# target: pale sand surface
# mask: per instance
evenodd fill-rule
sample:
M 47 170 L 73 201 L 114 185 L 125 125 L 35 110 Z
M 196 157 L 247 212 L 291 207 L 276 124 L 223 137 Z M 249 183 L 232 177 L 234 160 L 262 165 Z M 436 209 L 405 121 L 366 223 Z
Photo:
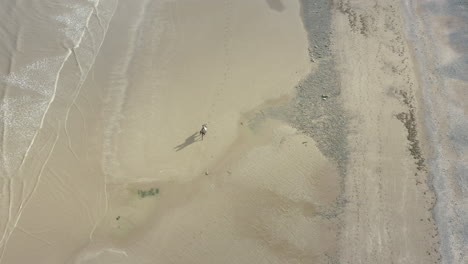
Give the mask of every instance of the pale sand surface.
M 461 147 L 467 140 L 446 117 L 461 112 L 444 108 L 449 102 L 428 100 L 440 95 L 437 89 L 424 88 L 438 76 L 423 73 L 434 61 L 419 58 L 432 52 L 421 17 L 411 13 L 419 7 L 415 1 L 335 1 L 225 0 L 168 0 L 158 1 L 102 0 L 26 6 L 3 3 L 0 36 L 11 41 L 1 41 L 0 58 L 9 63 L 1 63 L 2 162 L 0 184 L 1 263 L 413 263 L 464 263 L 466 244 L 461 237 L 464 222 L 453 215 L 465 213 L 463 177 L 454 175 L 446 185 L 440 176 L 451 170 L 463 173 L 464 150 L 454 149 L 449 140 L 456 139 Z M 456 104 L 466 110 L 465 81 L 460 74 L 459 54 L 440 44 L 444 65 L 450 65 L 444 84 L 454 88 Z M 208 124 L 208 132 L 203 142 L 198 133 L 203 123 Z M 437 206 L 434 191 L 443 193 Z M 441 128 L 433 137 L 430 126 Z M 449 158 L 438 162 L 440 152 Z M 446 220 L 441 214 L 451 213 Z M 455 205 L 443 210 L 452 201 Z
M 418 97 L 419 87 L 412 55 L 405 40 L 404 23 L 398 1 L 378 1 L 374 3 L 354 3 L 342 1 L 337 7 L 339 13 L 333 23 L 337 33 L 334 35 L 336 54 L 339 64 L 338 69 L 341 74 L 344 105 L 353 117 L 350 125 L 349 146 L 351 151 L 346 178 L 346 199 L 349 203 L 344 212 L 344 227 L 340 244 L 341 250 L 340 263 L 434 263 L 439 260 L 437 232 L 430 212 L 436 199 L 429 188 L 426 165 L 421 148 L 421 128 Z

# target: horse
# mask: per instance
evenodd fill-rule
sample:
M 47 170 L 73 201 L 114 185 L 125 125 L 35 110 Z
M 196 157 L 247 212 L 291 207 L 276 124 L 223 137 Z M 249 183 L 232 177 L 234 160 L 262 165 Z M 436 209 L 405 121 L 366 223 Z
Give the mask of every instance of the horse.
M 207 131 L 207 125 L 205 124 L 203 124 L 201 129 L 200 132 L 201 137 L 202 135 L 202 141 Z

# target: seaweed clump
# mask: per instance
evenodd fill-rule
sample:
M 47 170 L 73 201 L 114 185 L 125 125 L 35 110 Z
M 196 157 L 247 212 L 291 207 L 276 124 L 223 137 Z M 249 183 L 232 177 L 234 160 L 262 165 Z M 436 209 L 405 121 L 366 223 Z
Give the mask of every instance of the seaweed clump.
M 419 142 L 417 138 L 417 129 L 415 113 L 415 109 L 412 103 L 411 104 L 411 99 L 405 91 L 400 91 L 400 94 L 403 98 L 403 103 L 409 107 L 409 112 L 402 112 L 396 115 L 396 118 L 401 121 L 407 130 L 408 134 L 407 138 L 409 142 L 409 150 L 411 154 L 416 161 L 417 169 L 421 171 L 425 169 L 424 159 L 421 150 Z

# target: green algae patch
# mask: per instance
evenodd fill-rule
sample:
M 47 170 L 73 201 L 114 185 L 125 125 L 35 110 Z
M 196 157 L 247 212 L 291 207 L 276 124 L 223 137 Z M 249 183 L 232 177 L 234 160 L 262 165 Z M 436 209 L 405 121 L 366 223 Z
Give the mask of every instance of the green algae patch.
M 159 195 L 159 188 L 150 188 L 152 189 L 144 190 L 138 190 L 137 193 L 140 198 L 144 198 L 157 195 L 158 193 Z

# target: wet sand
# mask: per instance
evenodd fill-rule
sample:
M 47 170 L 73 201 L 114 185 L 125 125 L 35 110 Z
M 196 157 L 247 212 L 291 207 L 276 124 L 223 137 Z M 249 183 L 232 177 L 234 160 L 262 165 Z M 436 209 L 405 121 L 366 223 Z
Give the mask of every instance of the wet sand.
M 428 80 L 436 80 L 437 71 L 430 77 L 423 72 L 435 62 L 421 57 L 435 58 L 422 14 L 414 12 L 420 2 L 323 0 L 313 1 L 229 1 L 204 0 L 124 1 L 103 0 L 90 2 L 24 7 L 5 4 L 4 18 L 18 23 L 5 24 L 0 32 L 5 37 L 15 31 L 18 37 L 2 43 L 0 57 L 10 62 L 2 65 L 2 153 L 0 210 L 2 234 L 0 263 L 412 263 L 461 263 L 465 260 L 466 244 L 458 233 L 463 233 L 463 200 L 463 149 L 453 150 L 453 138 L 465 143 L 462 126 L 446 137 L 444 132 L 464 116 L 445 122 L 447 101 L 432 101 L 440 94 L 428 87 Z M 458 91 L 456 107 L 466 103 L 461 65 L 449 60 L 445 85 Z M 29 45 L 33 27 L 45 33 L 36 46 Z M 204 122 L 208 125 L 208 133 L 202 141 L 198 132 Z M 443 184 L 447 170 L 458 172 L 449 180 L 453 185 Z M 53 12 L 55 23 L 44 19 Z
M 19 222 L 9 231 L 3 245 L 3 263 L 27 263 L 34 259 L 54 263 L 142 263 L 157 260 L 165 263 L 214 262 L 234 263 L 255 261 L 283 263 L 289 259 L 307 260 L 317 258 L 318 253 L 333 247 L 333 243 L 323 243 L 328 222 L 316 216 L 320 206 L 328 206 L 336 195 L 336 169 L 316 148 L 313 140 L 304 136 L 281 118 L 281 114 L 267 114 L 276 108 L 286 106 L 295 92 L 294 87 L 310 70 L 306 34 L 300 18 L 299 3 L 285 3 L 279 10 L 271 9 L 266 1 L 248 2 L 191 1 L 144 2 L 137 4 L 126 0 L 103 10 L 113 16 L 89 73 L 79 54 L 72 48 L 72 59 L 66 60 L 57 83 L 57 98 L 52 103 L 37 138 L 44 138 L 44 143 L 35 145 L 46 149 L 36 155 L 44 159 L 26 163 L 38 174 L 23 213 L 10 215 Z M 204 122 L 210 129 L 202 142 L 197 131 Z M 97 40 L 86 34 L 80 47 Z M 287 226 L 301 226 L 294 233 L 288 232 Z M 317 245 L 316 252 L 308 250 L 311 242 Z M 77 71 L 85 74 L 83 79 L 74 78 Z M 31 254 L 22 254 L 24 248 L 28 248 Z M 90 15 L 99 23 L 97 14 Z
M 427 137 L 429 148 L 428 163 L 430 170 L 430 177 L 437 200 L 433 210 L 433 214 L 437 224 L 437 229 L 440 240 L 441 263 L 468 263 L 468 242 L 466 238 L 468 223 L 468 191 L 467 187 L 468 173 L 467 152 L 468 110 L 468 63 L 467 56 L 468 52 L 466 28 L 467 21 L 466 10 L 467 5 L 466 1 L 409 1 L 405 3 L 407 17 L 415 17 L 417 22 L 410 24 L 408 38 L 414 46 L 414 55 L 419 63 L 420 81 L 422 87 L 421 100 L 424 105 L 424 122 L 427 128 Z

